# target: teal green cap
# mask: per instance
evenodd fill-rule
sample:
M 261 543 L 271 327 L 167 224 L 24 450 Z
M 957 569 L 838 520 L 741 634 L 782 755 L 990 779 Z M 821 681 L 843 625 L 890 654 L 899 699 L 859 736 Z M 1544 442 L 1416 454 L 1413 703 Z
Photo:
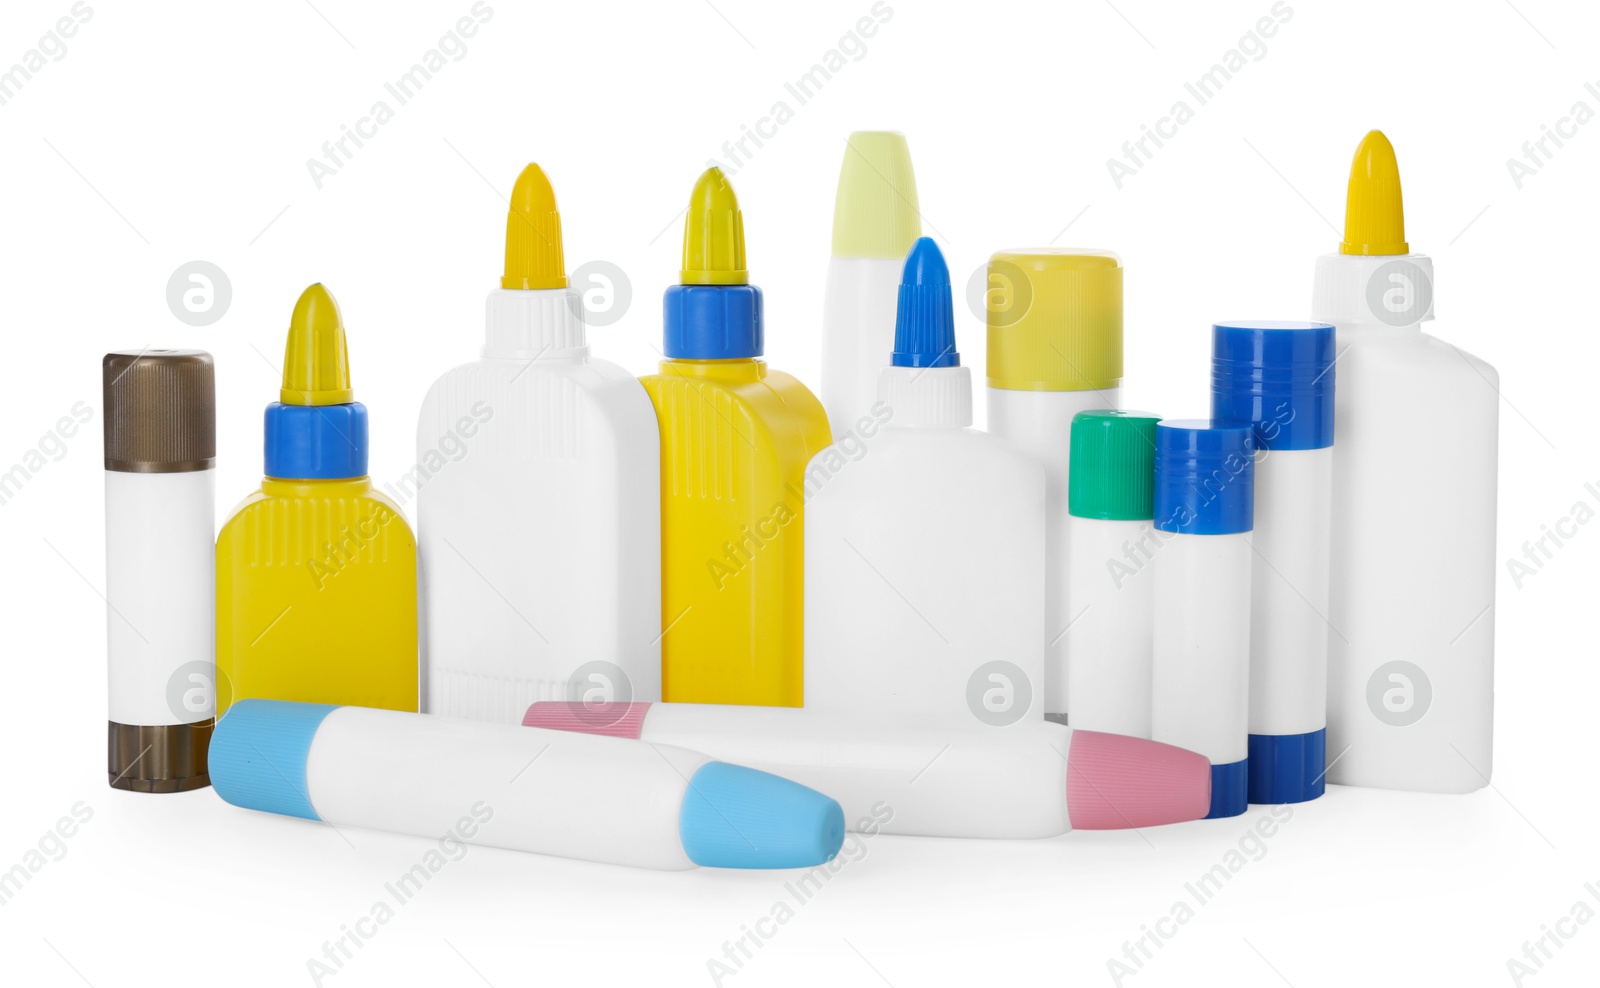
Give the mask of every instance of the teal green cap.
M 1153 518 L 1154 470 L 1156 426 L 1161 416 L 1139 411 L 1097 410 L 1077 413 L 1071 425 L 1068 510 L 1071 516 L 1107 520 L 1148 520 Z

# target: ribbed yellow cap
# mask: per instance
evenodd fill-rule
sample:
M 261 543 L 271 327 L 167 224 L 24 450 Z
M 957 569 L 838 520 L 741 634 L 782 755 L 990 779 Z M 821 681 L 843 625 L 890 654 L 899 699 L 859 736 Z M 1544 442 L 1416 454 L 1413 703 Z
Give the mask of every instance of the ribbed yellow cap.
M 1396 155 L 1393 146 L 1381 131 L 1372 130 L 1363 138 L 1355 153 L 1348 182 L 1344 240 L 1338 249 L 1341 254 L 1358 255 L 1392 255 L 1410 253 L 1405 236 L 1401 185 Z
M 915 178 L 906 137 L 895 131 L 857 131 L 849 136 L 837 188 L 833 227 L 832 256 L 903 259 L 922 232 Z
M 563 289 L 569 285 L 564 266 L 561 222 L 553 188 L 539 165 L 530 162 L 517 178 L 510 198 L 505 241 L 505 268 L 501 283 L 503 289 L 530 290 Z
M 694 187 L 686 217 L 680 282 L 686 285 L 748 285 L 742 215 L 734 189 L 719 168 L 711 167 L 701 174 Z
M 337 302 L 322 284 L 316 283 L 307 288 L 298 299 L 292 316 L 288 334 L 280 399 L 282 404 L 319 406 L 350 403 L 354 400 L 344 326 Z
M 1075 391 L 1117 388 L 1123 373 L 1123 270 L 1116 254 L 1101 251 L 1041 249 L 997 252 L 990 258 L 985 306 L 987 317 L 987 374 L 989 387 L 1011 390 Z

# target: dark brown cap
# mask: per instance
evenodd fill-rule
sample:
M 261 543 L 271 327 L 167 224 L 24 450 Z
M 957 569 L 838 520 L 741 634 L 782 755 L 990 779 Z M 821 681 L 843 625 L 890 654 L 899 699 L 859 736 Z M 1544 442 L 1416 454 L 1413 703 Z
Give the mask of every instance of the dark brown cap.
M 215 393 L 213 360 L 208 352 L 197 350 L 147 350 L 110 352 L 103 359 L 104 448 L 106 470 L 121 472 L 184 472 L 211 469 L 215 455 Z
M 208 770 L 208 749 L 215 721 L 208 719 L 202 722 L 161 726 L 135 726 L 108 722 L 108 780 L 111 788 L 148 793 L 173 793 L 190 791 L 210 785 Z

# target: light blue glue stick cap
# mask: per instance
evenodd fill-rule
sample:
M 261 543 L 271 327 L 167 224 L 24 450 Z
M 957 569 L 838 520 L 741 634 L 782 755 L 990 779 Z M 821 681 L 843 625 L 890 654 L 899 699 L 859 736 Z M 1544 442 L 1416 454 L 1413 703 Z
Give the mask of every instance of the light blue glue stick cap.
M 774 869 L 817 866 L 833 859 L 842 846 L 846 826 L 842 809 L 835 800 L 797 783 L 765 772 L 722 762 L 710 762 L 700 767 L 690 779 L 680 816 L 680 836 L 686 855 L 700 866 L 757 869 Z
M 306 764 L 312 741 L 324 719 L 338 706 L 259 699 L 245 699 L 234 703 L 216 725 L 209 749 L 213 788 L 227 802 L 240 807 L 320 821 L 311 803 L 306 784 Z

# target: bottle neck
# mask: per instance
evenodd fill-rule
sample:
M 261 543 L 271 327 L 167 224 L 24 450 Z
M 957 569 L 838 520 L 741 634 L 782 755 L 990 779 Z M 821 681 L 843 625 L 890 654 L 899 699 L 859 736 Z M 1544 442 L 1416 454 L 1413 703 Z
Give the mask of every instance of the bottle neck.
M 892 413 L 886 425 L 891 428 L 966 428 L 972 424 L 971 374 L 968 368 L 962 366 L 917 368 L 888 366 L 879 373 L 878 398 Z
M 335 493 L 344 494 L 360 494 L 371 490 L 372 484 L 369 476 L 352 478 L 336 479 L 295 479 L 264 477 L 262 484 L 262 492 L 272 496 L 289 497 L 321 497 Z
M 581 295 L 571 288 L 542 290 L 501 289 L 491 292 L 486 302 L 486 341 L 481 354 L 486 358 L 529 360 L 570 360 L 587 358 L 588 353 Z
M 659 369 L 661 376 L 711 380 L 726 383 L 753 383 L 763 380 L 767 375 L 767 364 L 759 358 L 739 358 L 708 360 L 670 358 L 660 361 Z
M 1424 254 L 1383 255 L 1347 255 L 1334 253 L 1320 256 L 1316 262 L 1311 316 L 1313 320 L 1331 323 L 1341 329 L 1359 327 L 1400 332 L 1419 332 L 1421 323 L 1434 318 L 1434 285 L 1432 259 Z

